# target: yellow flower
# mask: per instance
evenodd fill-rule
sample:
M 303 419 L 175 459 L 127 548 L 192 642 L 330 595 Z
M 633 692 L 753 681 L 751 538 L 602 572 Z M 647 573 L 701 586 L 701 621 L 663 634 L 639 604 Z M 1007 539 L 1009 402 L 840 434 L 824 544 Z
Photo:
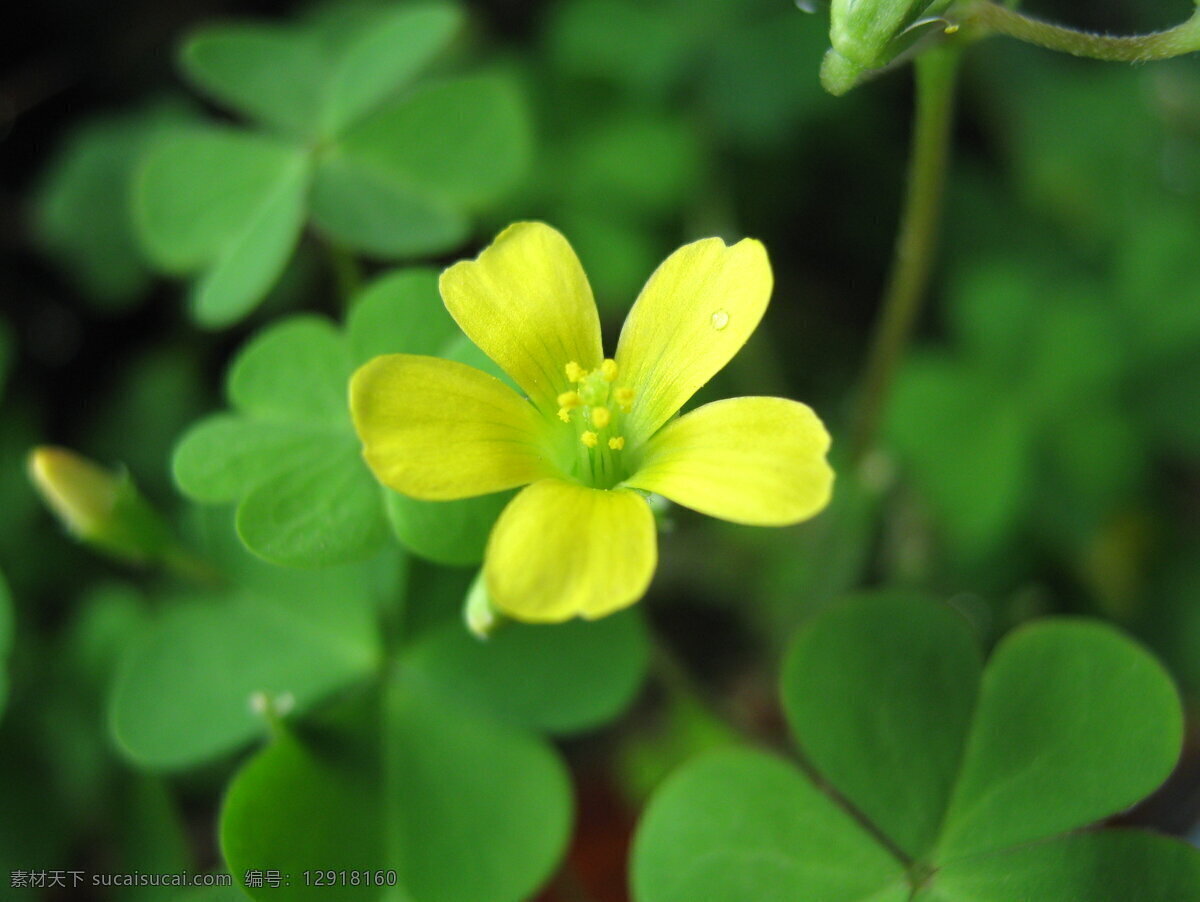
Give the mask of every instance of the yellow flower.
M 439 284 L 446 307 L 464 332 L 506 372 L 527 397 L 475 368 L 438 358 L 401 354 L 376 357 L 354 373 L 350 406 L 368 465 L 383 484 L 403 494 L 426 500 L 454 500 L 528 485 L 503 510 L 489 538 L 484 561 L 484 580 L 493 605 L 516 619 L 548 622 L 601 617 L 636 602 L 647 590 L 657 562 L 656 529 L 646 493 L 656 493 L 701 513 L 748 525 L 787 525 L 812 517 L 829 501 L 834 476 L 825 459 L 830 438 L 817 416 L 804 404 L 779 398 L 749 397 L 713 402 L 673 420 L 678 410 L 734 356 L 757 326 L 767 305 L 773 281 L 764 246 L 749 238 L 729 247 L 716 237 L 698 241 L 675 251 L 649 279 L 624 324 L 614 358 L 604 359 L 597 309 L 583 269 L 564 236 L 543 223 L 511 224 L 476 260 L 459 262 L 443 272 Z

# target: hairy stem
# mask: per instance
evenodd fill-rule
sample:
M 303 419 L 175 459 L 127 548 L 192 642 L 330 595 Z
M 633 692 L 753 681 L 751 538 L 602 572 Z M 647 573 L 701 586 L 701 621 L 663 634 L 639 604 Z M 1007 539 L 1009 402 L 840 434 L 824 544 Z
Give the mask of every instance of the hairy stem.
M 969 25 L 982 31 L 1002 34 L 1042 47 L 1080 57 L 1100 60 L 1137 63 L 1172 58 L 1200 50 L 1200 8 L 1182 25 L 1161 32 L 1131 36 L 1112 36 L 1080 31 L 1051 24 L 1026 16 L 1015 10 L 984 0 L 962 5 L 956 18 L 962 26 Z
M 893 378 L 909 341 L 925 294 L 936 248 L 950 144 L 959 49 L 950 45 L 929 50 L 915 60 L 917 94 L 906 197 L 892 264 L 864 377 L 857 415 L 851 430 L 851 457 L 858 462 L 873 448 Z

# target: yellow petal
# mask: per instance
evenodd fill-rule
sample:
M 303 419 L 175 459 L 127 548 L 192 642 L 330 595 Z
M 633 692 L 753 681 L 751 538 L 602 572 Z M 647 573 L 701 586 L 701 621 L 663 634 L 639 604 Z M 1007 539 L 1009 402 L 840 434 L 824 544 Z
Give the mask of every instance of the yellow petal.
M 757 326 L 767 306 L 774 280 L 763 244 L 749 238 L 727 247 L 721 239 L 709 238 L 682 247 L 665 260 L 648 280 L 623 327 L 616 356 L 620 384 L 633 388 L 636 396 L 624 430 L 634 446 L 648 438 L 737 353 Z
M 602 360 L 599 317 L 588 281 L 575 254 L 563 235 L 541 222 L 519 222 L 508 227 L 475 260 L 456 263 L 441 274 L 440 290 L 447 309 L 468 337 L 493 359 L 543 410 L 552 414 L 557 408 L 555 397 L 571 387 L 566 378 L 566 365 L 574 362 L 587 371 L 598 367 Z
M 816 414 L 804 404 L 779 398 L 747 397 L 718 401 L 698 408 L 666 426 L 645 446 L 640 468 L 625 484 L 662 495 L 686 507 L 714 517 L 750 525 L 787 525 L 809 518 L 824 508 L 830 499 L 834 475 L 825 458 L 831 440 Z
M 356 371 L 350 384 L 350 405 L 355 427 L 364 447 L 364 457 L 379 481 L 398 492 L 424 500 L 451 500 L 496 492 L 532 482 L 554 472 L 543 449 L 547 425 L 534 408 L 499 380 L 472 367 L 445 359 L 403 354 L 376 357 Z
M 657 552 L 654 518 L 644 498 L 629 490 L 598 490 L 557 479 L 545 479 L 526 488 L 506 507 L 493 529 L 486 552 L 484 570 L 488 591 L 495 606 L 516 619 L 538 622 L 559 622 L 578 616 L 595 620 L 638 601 L 649 586 L 656 564 Z

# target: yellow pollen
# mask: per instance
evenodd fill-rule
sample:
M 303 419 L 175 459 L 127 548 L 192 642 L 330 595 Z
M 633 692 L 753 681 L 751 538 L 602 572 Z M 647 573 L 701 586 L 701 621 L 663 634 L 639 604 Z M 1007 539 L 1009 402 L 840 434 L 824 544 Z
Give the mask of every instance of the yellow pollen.
M 587 373 L 576 361 L 571 361 L 565 365 L 565 370 L 566 376 L 569 382 L 576 383 L 582 380 Z
M 594 448 L 598 442 L 598 437 L 596 433 L 590 430 L 584 432 L 580 437 L 581 442 L 588 448 Z
M 623 436 L 619 436 L 608 439 L 608 447 L 612 450 L 622 450 L 626 441 Z
M 582 400 L 578 392 L 572 391 L 568 391 L 558 395 L 556 400 L 559 406 L 568 410 L 576 408 L 582 405 Z
M 557 413 L 558 417 L 563 423 L 570 423 L 570 409 L 566 407 L 560 407 Z
M 598 429 L 603 429 L 608 425 L 611 419 L 610 411 L 605 407 L 592 407 L 591 414 L 591 423 Z
M 613 395 L 619 406 L 622 411 L 627 413 L 630 411 L 635 395 L 634 391 L 627 387 L 621 387 L 614 390 Z
M 600 370 L 605 380 L 612 383 L 617 377 L 618 371 L 618 367 L 614 359 L 605 359 L 602 363 Z

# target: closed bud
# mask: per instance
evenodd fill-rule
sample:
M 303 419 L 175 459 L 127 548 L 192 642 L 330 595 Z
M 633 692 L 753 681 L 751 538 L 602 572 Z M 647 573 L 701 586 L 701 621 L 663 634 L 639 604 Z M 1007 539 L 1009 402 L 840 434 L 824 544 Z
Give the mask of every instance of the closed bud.
M 832 0 L 830 37 L 832 45 L 822 64 L 821 79 L 826 90 L 836 95 L 844 94 L 857 84 L 864 73 L 885 66 L 910 46 L 917 36 L 923 23 L 933 20 L 951 4 L 952 0 Z
M 28 463 L 30 478 L 45 502 L 73 536 L 105 553 L 131 563 L 144 563 L 161 558 L 171 547 L 171 535 L 162 520 L 137 491 L 128 474 L 108 470 L 81 456 L 65 449 L 53 447 L 38 447 L 31 452 Z
M 494 608 L 487 591 L 483 573 L 481 570 L 469 588 L 464 609 L 464 619 L 468 629 L 475 637 L 481 640 L 489 639 L 504 622 L 503 615 Z

